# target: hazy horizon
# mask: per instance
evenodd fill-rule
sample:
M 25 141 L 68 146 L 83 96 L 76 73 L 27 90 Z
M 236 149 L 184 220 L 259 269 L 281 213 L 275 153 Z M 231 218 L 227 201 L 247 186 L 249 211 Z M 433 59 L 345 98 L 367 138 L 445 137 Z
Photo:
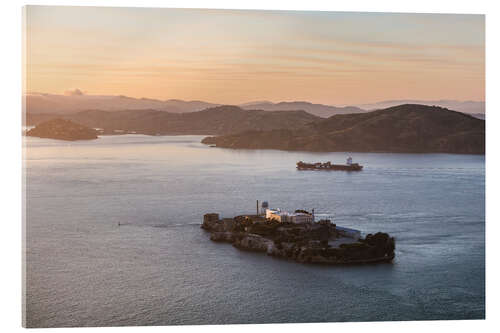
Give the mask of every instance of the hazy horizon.
M 125 97 L 139 99 L 148 99 L 160 101 L 175 101 L 175 100 L 187 102 L 204 102 L 213 104 L 232 105 L 231 103 L 217 102 L 192 98 L 181 99 L 173 97 L 169 98 L 154 98 L 145 96 L 135 97 L 118 93 L 110 94 L 94 94 L 85 92 L 78 88 L 73 89 L 69 89 L 63 92 L 56 93 L 42 92 L 36 91 L 23 93 L 23 96 L 35 95 L 36 96 L 53 95 L 69 97 L 81 96 L 96 97 Z M 365 104 L 373 104 L 390 102 L 409 101 L 433 102 L 436 101 L 448 101 L 465 103 L 467 102 L 482 103 L 486 100 L 477 100 L 453 99 L 437 98 L 432 100 L 428 100 L 413 98 L 408 98 L 381 100 L 375 100 L 362 103 L 338 104 L 322 103 L 310 100 L 299 100 L 290 98 L 288 99 L 280 100 L 260 99 L 250 100 L 235 104 L 233 105 L 240 105 L 258 103 L 275 103 L 275 104 L 283 102 L 288 103 L 300 102 L 315 104 L 321 104 L 333 106 L 353 106 Z
M 232 10 L 39 6 L 27 6 L 25 14 L 27 25 L 27 64 L 25 93 L 41 92 L 63 94 L 77 88 L 88 95 L 123 95 L 136 98 L 198 100 L 221 104 L 240 104 L 255 101 L 302 101 L 331 105 L 356 105 L 391 100 L 438 100 L 485 101 L 484 15 L 454 14 L 412 14 L 388 13 Z

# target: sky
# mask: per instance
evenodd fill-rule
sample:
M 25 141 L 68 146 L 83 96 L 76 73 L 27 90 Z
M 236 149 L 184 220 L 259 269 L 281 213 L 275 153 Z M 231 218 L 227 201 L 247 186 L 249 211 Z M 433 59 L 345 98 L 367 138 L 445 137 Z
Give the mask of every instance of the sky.
M 233 104 L 262 100 L 277 102 L 296 100 L 335 105 L 368 103 L 385 100 L 404 99 L 435 100 L 444 99 L 484 101 L 485 97 L 485 32 L 484 15 L 445 14 L 418 14 L 233 10 L 28 6 L 25 13 L 26 27 L 25 93 L 41 92 L 58 94 L 77 89 L 87 95 L 123 95 L 139 98 L 199 100 L 216 103 Z

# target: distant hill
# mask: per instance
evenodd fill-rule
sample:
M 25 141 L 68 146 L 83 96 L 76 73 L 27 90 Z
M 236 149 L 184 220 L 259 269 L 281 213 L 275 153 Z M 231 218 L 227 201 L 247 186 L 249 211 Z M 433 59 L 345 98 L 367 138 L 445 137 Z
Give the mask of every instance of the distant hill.
M 26 95 L 26 108 L 27 114 L 58 114 L 65 115 L 87 110 L 118 111 L 127 110 L 151 110 L 164 111 L 172 113 L 183 113 L 199 111 L 212 107 L 221 106 L 221 104 L 212 103 L 201 101 L 187 101 L 176 99 L 162 100 L 146 98 L 136 98 L 119 95 L 87 95 L 77 89 L 69 94 L 65 95 L 41 93 L 34 93 Z M 374 103 L 346 106 L 336 106 L 312 103 L 305 101 L 298 101 L 273 103 L 269 101 L 259 101 L 244 103 L 237 106 L 249 110 L 280 111 L 297 111 L 301 110 L 320 117 L 327 118 L 333 115 L 358 113 L 382 109 L 403 104 L 418 104 L 443 107 L 461 112 L 473 114 L 480 119 L 485 112 L 485 103 L 478 101 L 465 101 L 443 100 L 430 101 L 414 100 L 392 100 Z
M 202 142 L 228 148 L 263 149 L 318 151 L 392 152 L 421 153 L 438 152 L 445 153 L 485 154 L 485 122 L 469 115 L 441 108 L 422 105 L 406 104 L 381 110 L 364 113 L 341 115 L 336 115 L 329 118 L 313 122 L 295 130 L 281 129 L 266 131 L 256 130 L 238 134 L 215 137 L 207 137 Z
M 468 101 L 446 100 L 389 100 L 375 103 L 367 104 L 361 104 L 356 106 L 371 111 L 379 109 L 383 109 L 394 106 L 405 104 L 418 104 L 432 106 L 438 106 L 449 109 L 465 113 L 473 114 L 477 114 L 476 117 L 480 117 L 481 113 L 484 118 L 485 110 L 485 101 Z
M 470 115 L 476 118 L 480 119 L 485 120 L 486 116 L 485 113 L 470 113 Z
M 338 114 L 346 114 L 366 112 L 366 111 L 360 108 L 352 106 L 339 107 L 327 105 L 319 104 L 315 104 L 307 102 L 302 101 L 290 102 L 284 102 L 274 103 L 265 101 L 263 102 L 258 102 L 241 104 L 240 107 L 247 109 L 252 109 L 270 111 L 279 111 L 302 110 L 314 115 L 325 118 Z
M 124 96 L 92 95 L 79 94 L 75 95 L 41 94 L 30 94 L 26 96 L 26 107 L 27 113 L 36 114 L 44 113 L 53 114 L 71 114 L 86 110 L 97 110 L 110 111 L 148 109 L 154 109 L 160 111 L 165 111 L 175 113 L 180 113 L 197 111 L 205 109 L 209 107 L 217 106 L 217 104 L 209 103 L 201 101 L 185 101 L 172 99 L 163 101 L 154 99 L 142 98 L 135 98 Z
M 59 118 L 63 117 L 63 116 L 59 114 L 49 113 L 26 113 L 26 116 L 24 120 L 24 125 L 29 126 L 34 126 L 51 119 Z
M 69 120 L 56 118 L 41 123 L 26 133 L 27 136 L 31 136 L 43 138 L 47 138 L 70 141 L 81 140 L 89 140 L 97 138 L 97 132 L 95 129 L 89 128 L 80 124 L 77 124 Z
M 185 101 L 177 99 L 161 100 L 145 98 L 136 98 L 119 95 L 85 95 L 78 90 L 78 94 L 63 95 L 57 94 L 35 93 L 26 95 L 26 109 L 28 114 L 60 114 L 65 115 L 87 110 L 118 111 L 127 110 L 151 110 L 164 111 L 172 113 L 185 113 L 199 111 L 213 107 L 220 106 L 220 104 L 210 103 L 202 101 Z M 249 110 L 280 111 L 305 111 L 314 115 L 325 118 L 337 114 L 357 113 L 366 111 L 356 107 L 350 106 L 344 107 L 340 107 L 304 102 L 284 102 L 274 103 L 265 101 L 240 104 L 239 107 Z
M 105 134 L 120 133 L 137 133 L 151 135 L 167 135 L 188 134 L 219 135 L 235 133 L 251 130 L 268 130 L 284 128 L 293 129 L 300 128 L 306 124 L 322 119 L 303 111 L 273 112 L 254 110 L 245 110 L 235 106 L 218 106 L 201 111 L 185 113 L 172 113 L 154 110 L 135 110 L 115 111 L 89 110 L 67 115 L 64 118 L 91 128 L 100 128 Z M 50 115 L 42 114 L 38 116 L 32 116 L 26 120 L 37 121 L 45 121 Z M 35 123 L 27 123 L 32 126 Z

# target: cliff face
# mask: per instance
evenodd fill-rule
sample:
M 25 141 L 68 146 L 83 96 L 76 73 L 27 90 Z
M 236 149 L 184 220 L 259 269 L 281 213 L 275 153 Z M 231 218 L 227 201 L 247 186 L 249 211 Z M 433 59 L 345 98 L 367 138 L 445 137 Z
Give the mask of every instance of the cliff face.
M 437 107 L 407 104 L 376 111 L 365 113 L 342 115 L 336 115 L 324 120 L 316 121 L 305 125 L 296 130 L 283 129 L 267 131 L 250 131 L 245 133 L 216 137 L 206 138 L 201 142 L 215 144 L 219 147 L 232 148 L 293 150 L 316 151 L 348 151 L 365 152 L 448 153 L 485 154 L 485 122 L 469 115 Z
M 71 141 L 80 140 L 89 140 L 97 138 L 97 134 L 96 130 L 87 127 L 64 119 L 52 119 L 41 123 L 34 128 L 30 130 L 26 133 L 27 136 L 31 136 L 43 138 L 49 138 L 54 139 Z

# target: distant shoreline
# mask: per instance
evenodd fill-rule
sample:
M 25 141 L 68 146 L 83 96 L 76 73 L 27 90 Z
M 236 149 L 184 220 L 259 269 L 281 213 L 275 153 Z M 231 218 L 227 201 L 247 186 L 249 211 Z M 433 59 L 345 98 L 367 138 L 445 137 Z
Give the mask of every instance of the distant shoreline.
M 367 151 L 345 150 L 328 151 L 310 150 L 293 150 L 289 149 L 289 150 L 273 148 L 257 148 L 223 147 L 213 146 L 212 148 L 226 149 L 231 150 L 254 151 L 258 151 L 263 150 L 270 151 L 291 152 L 314 153 L 347 153 L 345 154 L 354 153 L 362 153 L 385 154 L 417 154 L 415 155 L 423 154 L 450 155 L 472 155 L 485 156 L 485 153 L 464 153 L 442 152 L 429 152 L 421 151 L 423 152 L 401 151 Z
M 246 110 L 233 106 L 223 106 L 211 108 L 196 112 L 177 114 L 153 110 L 134 110 L 110 112 L 96 110 L 83 112 L 58 118 L 48 115 L 37 119 L 36 126 L 28 131 L 26 135 L 67 140 L 94 139 L 99 135 L 111 135 L 140 134 L 154 136 L 166 136 L 193 135 L 206 136 L 200 141 L 213 147 L 237 149 L 272 149 L 286 151 L 329 152 L 414 153 L 440 153 L 485 155 L 485 122 L 470 115 L 447 109 L 416 104 L 406 104 L 371 112 L 336 115 L 328 118 L 321 118 L 302 111 L 276 111 Z
M 470 155 L 485 156 L 485 154 L 478 154 L 470 153 L 466 154 L 462 153 L 433 152 L 405 152 L 383 151 L 349 151 L 345 150 L 333 151 L 320 151 L 298 150 L 286 150 L 271 148 L 241 148 L 221 147 L 213 146 L 212 148 L 226 149 L 236 151 L 255 151 L 255 152 L 264 150 L 267 151 L 290 152 L 307 153 L 315 154 L 318 153 L 343 153 L 348 154 L 352 153 L 375 154 L 397 154 L 420 155 Z M 94 140 L 104 137 L 118 137 L 127 135 L 132 136 L 157 137 L 171 137 L 169 136 L 180 137 L 184 136 L 187 137 L 194 136 L 205 137 L 208 135 L 192 134 L 175 134 L 155 135 L 151 135 L 139 133 L 123 133 L 121 134 L 118 133 L 114 134 L 98 134 L 98 138 Z M 69 141 L 50 138 L 46 138 L 31 136 L 27 136 L 23 129 L 22 137 L 26 137 L 53 140 L 60 142 L 67 142 Z M 71 142 L 87 142 L 90 140 L 75 140 Z M 209 147 L 208 143 L 201 146 Z

